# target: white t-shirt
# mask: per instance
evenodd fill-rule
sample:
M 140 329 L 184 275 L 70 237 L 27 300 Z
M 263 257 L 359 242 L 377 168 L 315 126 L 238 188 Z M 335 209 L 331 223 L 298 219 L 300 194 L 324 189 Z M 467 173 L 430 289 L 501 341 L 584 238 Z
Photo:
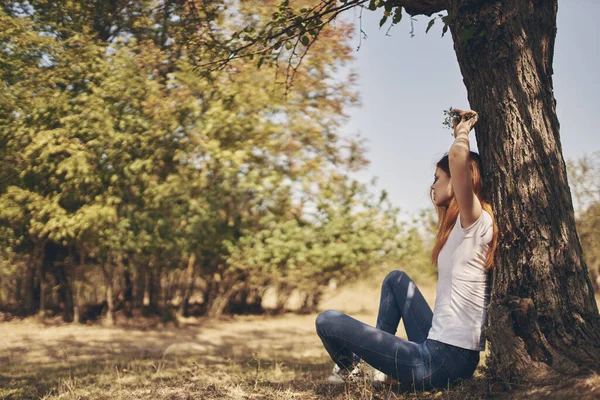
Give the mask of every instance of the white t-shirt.
M 485 266 L 489 245 L 493 237 L 493 219 L 486 211 L 482 211 L 481 215 L 475 223 L 466 229 L 461 228 L 460 214 L 451 232 L 438 257 L 438 281 L 432 326 L 428 334 L 428 338 L 466 349 L 482 351 L 485 349 L 485 339 L 483 329 L 487 319 L 487 308 L 489 301 L 489 290 L 488 274 L 485 270 Z

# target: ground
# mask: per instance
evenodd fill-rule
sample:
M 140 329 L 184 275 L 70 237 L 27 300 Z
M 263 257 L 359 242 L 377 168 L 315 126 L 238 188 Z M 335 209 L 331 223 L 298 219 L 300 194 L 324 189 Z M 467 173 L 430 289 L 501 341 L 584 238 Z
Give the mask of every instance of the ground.
M 32 318 L 0 324 L 0 399 L 215 399 L 366 399 L 391 399 L 565 398 L 600 399 L 600 377 L 596 375 L 573 379 L 548 387 L 513 387 L 511 392 L 505 385 L 491 384 L 485 376 L 483 363 L 474 378 L 455 386 L 431 392 L 402 391 L 396 385 L 376 389 L 365 383 L 336 386 L 325 383 L 333 365 L 315 333 L 314 322 L 316 315 L 296 315 L 292 313 L 280 316 L 248 316 L 216 320 L 190 319 L 180 322 L 179 327 L 168 325 L 149 326 L 153 321 L 119 319 L 116 327 L 62 324 L 55 320 L 40 321 Z M 378 290 L 374 285 L 361 284 L 329 296 L 320 308 L 344 310 L 357 318 L 371 324 L 375 322 Z M 433 301 L 434 289 L 426 286 L 423 291 L 428 301 Z

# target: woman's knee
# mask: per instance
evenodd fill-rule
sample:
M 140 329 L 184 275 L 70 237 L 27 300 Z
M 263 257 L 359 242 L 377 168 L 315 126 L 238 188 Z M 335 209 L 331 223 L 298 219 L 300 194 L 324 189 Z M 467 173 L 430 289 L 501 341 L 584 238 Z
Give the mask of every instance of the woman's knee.
M 338 319 L 345 314 L 338 311 L 332 310 L 328 310 L 323 312 L 318 315 L 315 322 L 317 330 L 322 329 L 332 324 L 335 324 Z
M 402 279 L 406 279 L 410 280 L 410 279 L 407 274 L 403 271 L 399 270 L 395 270 L 388 273 L 388 274 L 385 279 L 384 278 L 383 284 L 396 284 L 402 280 Z

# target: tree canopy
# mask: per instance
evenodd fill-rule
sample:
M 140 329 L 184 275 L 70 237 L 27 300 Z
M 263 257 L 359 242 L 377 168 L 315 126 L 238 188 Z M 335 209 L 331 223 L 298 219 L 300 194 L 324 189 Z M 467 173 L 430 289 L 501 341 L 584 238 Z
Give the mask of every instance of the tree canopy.
M 328 39 L 315 44 L 315 52 L 305 56 L 291 89 L 284 84 L 285 68 L 268 62 L 258 71 L 253 60 L 234 60 L 220 71 L 199 73 L 197 60 L 216 60 L 221 54 L 219 48 L 195 48 L 189 41 L 190 7 L 196 3 L 178 2 L 10 1 L 1 2 L 0 71 L 5 88 L 0 98 L 1 179 L 0 184 L 1 302 L 15 301 L 29 312 L 62 309 L 69 320 L 85 318 L 87 306 L 105 300 L 109 318 L 115 309 L 135 310 L 146 306 L 156 311 L 177 305 L 185 315 L 191 298 L 202 311 L 214 315 L 233 310 L 232 302 L 259 303 L 267 287 L 278 287 L 282 306 L 293 289 L 302 293 L 306 310 L 315 308 L 324 289 L 332 278 L 340 284 L 352 281 L 386 258 L 407 254 L 398 243 L 404 231 L 384 193 L 378 200 L 350 174 L 366 166 L 363 141 L 339 135 L 347 107 L 358 104 L 353 75 L 341 78 L 337 71 L 351 60 L 350 27 L 322 28 Z M 225 2 L 199 2 L 193 13 L 201 22 L 193 34 L 210 37 L 270 18 L 269 4 L 249 7 L 241 3 L 232 18 Z

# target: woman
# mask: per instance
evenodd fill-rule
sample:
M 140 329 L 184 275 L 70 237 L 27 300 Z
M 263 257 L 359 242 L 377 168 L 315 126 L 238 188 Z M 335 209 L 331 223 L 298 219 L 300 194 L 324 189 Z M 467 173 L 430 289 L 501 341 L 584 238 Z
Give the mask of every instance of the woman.
M 408 387 L 423 388 L 441 386 L 471 377 L 479 361 L 479 354 L 485 347 L 484 327 L 486 320 L 489 297 L 488 273 L 492 266 L 497 239 L 497 233 L 490 205 L 482 198 L 483 183 L 481 161 L 477 154 L 470 151 L 469 133 L 477 121 L 477 114 L 472 111 L 453 110 L 454 141 L 447 155 L 438 162 L 431 190 L 431 197 L 438 211 L 438 230 L 431 258 L 438 267 L 438 282 L 436 299 L 433 312 L 414 283 L 403 271 L 392 271 L 383 282 L 377 324 L 374 328 L 337 311 L 325 311 L 318 316 L 316 322 L 317 332 L 329 354 L 336 364 L 331 381 L 338 379 L 348 380 L 357 374 L 357 364 L 362 360 Z M 402 318 L 409 340 L 397 338 L 395 334 Z

